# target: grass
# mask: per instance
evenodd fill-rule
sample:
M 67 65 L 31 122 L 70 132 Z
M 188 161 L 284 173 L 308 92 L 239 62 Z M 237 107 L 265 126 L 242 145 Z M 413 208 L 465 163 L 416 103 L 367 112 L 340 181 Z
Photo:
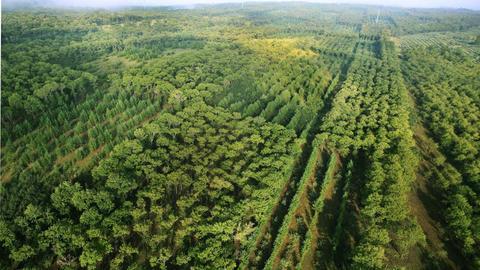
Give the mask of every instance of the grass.
M 0 182 L 3 183 L 8 183 L 12 178 L 13 174 L 13 170 L 14 169 L 10 168 L 9 169 L 4 172 L 6 173 L 2 173 L 0 178 Z M 3 168 L 2 170 L 3 172 L 5 168 Z
M 82 169 L 83 168 L 87 168 L 90 164 L 93 159 L 97 154 L 101 153 L 105 146 L 106 145 L 102 145 L 96 149 L 92 151 L 84 158 L 83 159 L 76 162 L 75 167 L 78 168 Z
M 272 58 L 276 60 L 280 60 L 285 59 L 291 57 L 297 58 L 304 57 L 313 57 L 318 55 L 310 50 L 306 50 L 299 48 L 300 44 L 307 41 L 305 39 L 297 38 L 278 38 L 256 39 L 247 38 L 247 39 L 242 38 L 240 41 L 242 44 L 251 49 L 257 54 L 266 56 Z

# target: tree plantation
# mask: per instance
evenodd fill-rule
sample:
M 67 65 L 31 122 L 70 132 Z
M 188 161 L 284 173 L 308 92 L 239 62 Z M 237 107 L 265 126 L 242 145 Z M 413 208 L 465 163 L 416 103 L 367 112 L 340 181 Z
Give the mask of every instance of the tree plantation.
M 353 5 L 301 3 L 248 3 L 238 4 L 199 5 L 194 8 L 152 7 L 107 10 L 83 9 L 19 9 L 2 11 L 1 59 L 0 269 L 349 269 L 480 269 L 480 12 L 461 9 L 414 9 Z

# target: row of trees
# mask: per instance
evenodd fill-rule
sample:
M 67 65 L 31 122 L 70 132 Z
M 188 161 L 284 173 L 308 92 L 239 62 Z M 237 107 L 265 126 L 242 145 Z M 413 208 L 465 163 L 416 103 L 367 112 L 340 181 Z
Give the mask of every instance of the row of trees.
M 282 124 L 296 131 L 297 135 L 306 140 L 300 160 L 297 165 L 291 179 L 291 183 L 282 194 L 282 199 L 276 206 L 267 224 L 262 224 L 262 231 L 256 238 L 255 244 L 248 253 L 248 261 L 243 261 L 239 268 L 245 269 L 268 268 L 277 267 L 279 254 L 284 245 L 295 246 L 290 240 L 302 240 L 299 238 L 292 239 L 287 237 L 291 230 L 286 228 L 294 219 L 304 225 L 299 233 L 305 237 L 307 223 L 311 221 L 311 217 L 306 219 L 299 214 L 294 217 L 293 212 L 299 209 L 312 209 L 312 205 L 303 202 L 307 193 L 310 201 L 314 202 L 314 190 L 320 186 L 316 184 L 315 167 L 321 165 L 315 163 L 320 151 L 319 144 L 314 142 L 318 124 L 337 88 L 340 78 L 340 73 L 333 79 L 330 72 L 340 72 L 346 61 L 344 58 L 335 58 L 328 54 L 324 54 L 312 58 L 288 58 L 277 63 L 272 71 L 267 72 L 259 81 L 257 91 L 263 94 L 260 99 L 245 108 L 244 115 L 250 115 L 251 108 L 255 108 L 255 114 L 277 123 Z M 291 261 L 287 264 L 293 267 L 298 263 Z M 304 192 L 307 185 L 312 192 Z M 303 195 L 302 203 L 298 200 Z M 312 181 L 316 187 L 311 187 Z M 297 254 L 298 260 L 301 255 Z
M 442 184 L 436 187 L 437 195 L 444 206 L 443 218 L 448 225 L 451 236 L 454 240 L 465 257 L 475 266 L 480 265 L 480 255 L 479 251 L 480 243 L 479 233 L 480 225 L 480 160 L 480 144 L 478 130 L 480 130 L 480 122 L 478 117 L 480 113 L 480 97 L 478 93 L 480 82 L 478 75 L 480 71 L 480 65 L 466 58 L 461 51 L 444 48 L 429 48 L 405 52 L 405 60 L 403 64 L 405 76 L 410 82 L 417 101 L 421 117 L 450 163 L 460 172 L 460 176 L 445 179 Z
M 292 201 L 289 206 L 288 212 L 284 218 L 283 223 L 275 240 L 272 253 L 265 266 L 266 269 L 290 269 L 295 267 L 299 262 L 301 254 L 296 253 L 303 248 L 309 224 L 313 221 L 313 217 L 316 210 L 313 205 L 319 195 L 324 173 L 325 173 L 328 156 L 325 152 L 327 151 L 321 141 L 317 140 L 313 142 L 313 149 L 307 163 L 303 174 L 299 182 L 298 187 Z
M 413 151 L 414 144 L 409 124 L 407 93 L 402 80 L 393 44 L 382 39 L 373 42 L 378 43 L 362 48 L 377 51 L 373 51 L 380 59 L 370 57 L 373 53 L 358 51 L 349 70 L 349 75 L 334 100 L 331 111 L 327 115 L 321 129 L 332 145 L 345 155 L 349 153 L 363 153 L 357 156 L 359 161 L 367 165 L 362 171 L 355 184 L 361 189 L 354 192 L 358 194 L 359 214 L 354 210 L 348 215 L 358 216 L 359 227 L 355 242 L 351 249 L 351 267 L 366 269 L 385 267 L 391 263 L 388 259 L 399 255 L 406 256 L 413 245 L 422 241 L 423 235 L 420 229 L 409 212 L 407 197 L 411 183 L 415 179 L 416 157 Z M 367 162 L 361 161 L 366 158 Z

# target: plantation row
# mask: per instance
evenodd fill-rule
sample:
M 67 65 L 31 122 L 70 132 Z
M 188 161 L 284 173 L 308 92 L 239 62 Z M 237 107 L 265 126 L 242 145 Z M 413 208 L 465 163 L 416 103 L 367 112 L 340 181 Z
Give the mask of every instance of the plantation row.
M 116 110 L 101 111 L 97 110 L 84 123 L 82 118 L 87 118 L 85 114 L 80 114 L 80 121 L 71 129 L 59 137 L 52 131 L 51 137 L 36 136 L 30 140 L 24 149 L 19 147 L 10 157 L 7 146 L 4 153 L 5 163 L 10 159 L 18 161 L 11 164 L 15 167 L 3 167 L 8 175 L 10 181 L 15 181 L 16 195 L 10 194 L 5 195 L 10 203 L 1 205 L 4 213 L 15 213 L 15 209 L 20 209 L 25 205 L 42 199 L 41 195 L 33 196 L 39 189 L 49 191 L 52 183 L 58 182 L 65 176 L 73 177 L 91 169 L 92 165 L 103 158 L 117 144 L 129 135 L 133 135 L 132 129 L 139 126 L 146 120 L 154 116 L 161 104 L 150 104 L 146 101 L 140 102 L 128 102 L 127 96 L 123 104 L 121 97 L 117 96 L 118 106 Z M 41 186 L 32 186 L 31 179 L 38 179 L 34 181 Z M 41 128 L 48 130 L 53 130 L 47 125 Z M 109 96 L 104 102 L 109 102 Z M 102 108 L 101 104 L 97 108 Z
M 348 192 L 357 207 L 348 207 L 350 222 L 337 225 L 346 227 L 342 231 L 348 231 L 354 239 L 347 242 L 347 235 L 342 236 L 342 244 L 347 254 L 342 256 L 353 268 L 382 268 L 388 265 L 393 266 L 395 257 L 407 255 L 411 247 L 423 239 L 423 235 L 415 221 L 410 215 L 407 203 L 407 195 L 410 184 L 413 180 L 416 166 L 416 159 L 412 150 L 413 142 L 408 120 L 407 104 L 407 93 L 403 84 L 394 48 L 392 43 L 382 39 L 368 47 L 381 49 L 374 52 L 380 59 L 361 56 L 370 54 L 360 51 L 349 69 L 348 77 L 335 98 L 331 109 L 321 126 L 322 136 L 343 155 L 353 155 L 355 162 L 362 162 L 353 167 L 362 165 L 353 188 Z M 337 232 L 342 229 L 337 227 Z
M 335 93 L 339 80 L 339 74 L 337 77 L 333 78 L 327 87 L 320 80 L 320 84 L 314 83 L 310 80 L 304 81 L 309 83 L 310 87 L 315 87 L 313 91 L 307 93 L 307 100 L 303 106 L 297 107 L 297 111 L 290 122 L 287 126 L 291 126 L 292 121 L 296 121 L 302 119 L 304 124 L 304 129 L 297 132 L 301 138 L 306 139 L 301 156 L 292 177 L 282 192 L 272 213 L 268 220 L 260 226 L 260 235 L 254 235 L 255 243 L 249 250 L 248 256 L 243 257 L 248 259 L 241 262 L 240 269 L 256 269 L 264 267 L 272 253 L 274 246 L 276 247 L 275 241 L 279 241 L 280 234 L 284 233 L 283 224 L 291 219 L 288 215 L 290 209 L 295 208 L 295 199 L 301 187 L 307 176 L 311 174 L 312 166 L 315 167 L 316 159 L 320 152 L 318 143 L 314 142 L 317 126 Z M 306 116 L 305 111 L 310 112 L 310 117 L 305 119 Z M 318 89 L 319 86 L 327 88 L 323 89 Z M 340 68 L 338 64 L 334 67 Z M 308 87 L 303 89 L 312 89 Z M 315 74 L 322 69 L 320 68 Z M 308 73 L 302 72 L 303 75 Z
M 420 47 L 421 48 L 435 47 L 437 48 L 452 47 L 457 48 L 464 51 L 468 56 L 478 60 L 480 56 L 478 48 L 479 44 L 474 40 L 465 40 L 461 42 L 456 35 L 447 33 L 429 33 L 425 34 L 420 34 L 408 35 L 400 37 L 400 47 L 406 51 L 415 49 Z
M 325 188 L 329 183 L 333 177 L 337 163 L 336 156 L 333 154 L 327 164 L 322 156 L 324 151 L 318 142 L 314 142 L 314 149 L 299 184 L 297 191 L 290 206 L 289 211 L 284 221 L 274 244 L 275 248 L 265 267 L 267 269 L 294 269 L 300 262 L 304 249 L 308 249 L 307 245 L 309 245 L 307 232 L 310 227 L 316 225 L 315 223 L 318 218 L 318 213 L 322 211 Z
M 421 118 L 425 121 L 425 125 L 431 132 L 435 141 L 447 159 L 446 161 L 438 157 L 435 165 L 441 169 L 435 181 L 435 192 L 442 204 L 444 211 L 442 217 L 448 226 L 450 234 L 455 244 L 459 246 L 465 256 L 475 265 L 480 265 L 480 256 L 478 249 L 480 242 L 477 231 L 479 223 L 475 217 L 479 215 L 480 197 L 480 188 L 479 137 L 478 131 L 480 124 L 478 117 L 480 113 L 478 89 L 480 81 L 478 75 L 480 66 L 465 57 L 462 52 L 451 49 L 437 49 L 429 48 L 429 55 L 422 50 L 405 52 L 409 62 L 403 62 L 405 77 L 408 78 L 417 101 Z M 447 167 L 450 162 L 455 168 Z M 444 170 L 440 168 L 447 166 Z

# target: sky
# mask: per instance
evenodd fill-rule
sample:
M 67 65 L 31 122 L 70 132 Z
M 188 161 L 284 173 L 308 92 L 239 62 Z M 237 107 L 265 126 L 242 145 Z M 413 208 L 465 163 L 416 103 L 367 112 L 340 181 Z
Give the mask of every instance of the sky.
M 2 4 L 7 5 L 22 3 L 35 3 L 47 7 L 51 6 L 90 7 L 103 8 L 129 6 L 136 5 L 152 6 L 155 5 L 189 5 L 198 3 L 207 4 L 211 4 L 231 2 L 251 2 L 252 0 L 196 0 L 2 0 Z M 480 0 L 302 0 L 306 2 L 333 3 L 352 3 L 391 6 L 430 8 L 464 8 L 480 10 Z M 256 2 L 279 2 L 282 0 L 256 0 Z

